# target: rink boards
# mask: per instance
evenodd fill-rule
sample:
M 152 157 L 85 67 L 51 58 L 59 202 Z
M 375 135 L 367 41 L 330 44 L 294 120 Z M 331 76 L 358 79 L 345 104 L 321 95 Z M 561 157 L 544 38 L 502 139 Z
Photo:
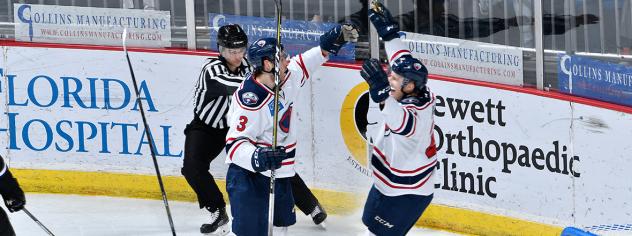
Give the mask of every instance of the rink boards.
M 628 139 L 632 136 L 632 109 L 552 93 L 457 79 L 433 76 L 428 84 L 437 96 L 435 137 L 439 149 L 434 204 L 423 216 L 419 224 L 478 234 L 554 234 L 567 225 L 584 227 L 630 223 L 632 207 L 626 200 L 632 198 L 631 175 L 626 166 L 632 146 Z M 32 191 L 158 198 L 153 167 L 139 112 L 134 103 L 133 87 L 123 52 L 113 47 L 81 47 L 25 44 L 2 47 L 0 105 L 3 112 L 0 127 L 2 153 L 28 191 Z M 359 74 L 357 65 L 328 64 L 311 77 L 303 96 L 296 104 L 292 128 L 299 132 L 297 167 L 299 173 L 334 213 L 345 213 L 360 210 L 371 181 L 366 164 L 366 143 L 361 133 L 367 127 L 363 112 L 376 106 L 368 103 L 367 88 Z M 175 200 L 195 200 L 180 173 L 184 141 L 183 128 L 191 120 L 194 88 L 206 53 L 132 50 L 130 55 L 155 141 L 160 169 L 165 178 L 168 194 Z M 212 163 L 211 172 L 220 179 L 224 179 L 226 167 L 221 156 Z

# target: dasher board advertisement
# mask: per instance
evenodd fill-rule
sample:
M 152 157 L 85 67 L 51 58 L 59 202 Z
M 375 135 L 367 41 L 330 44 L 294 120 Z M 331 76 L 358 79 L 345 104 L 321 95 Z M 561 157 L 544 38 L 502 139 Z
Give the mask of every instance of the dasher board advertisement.
M 560 54 L 559 57 L 558 75 L 560 91 L 575 95 L 628 106 L 632 106 L 632 67 L 626 65 L 622 65 L 605 61 L 597 60 L 582 56 Z
M 522 50 L 516 47 L 485 43 L 421 34 L 405 32 L 406 38 L 405 40 L 408 44 L 408 48 L 414 56 L 422 61 L 430 73 L 440 75 L 511 85 L 523 86 L 523 61 Z
M 437 144 L 439 165 L 435 177 L 435 204 L 552 225 L 587 227 L 606 225 L 623 225 L 631 222 L 632 174 L 629 170 L 632 130 L 632 114 L 531 93 L 526 89 L 518 91 L 507 90 L 497 85 L 480 86 L 440 79 L 431 75 L 428 85 L 436 95 L 434 138 Z M 133 87 L 123 52 L 117 51 L 1 46 L 3 55 L 0 59 L 0 137 L 0 153 L 14 169 L 77 170 L 88 172 L 116 172 L 134 174 L 150 174 L 154 172 L 144 128 L 132 91 Z M 297 100 L 291 128 L 297 131 L 297 172 L 315 188 L 366 196 L 372 183 L 367 153 L 366 133 L 369 123 L 366 114 L 369 109 L 380 109 L 368 96 L 368 86 L 359 73 L 357 67 L 323 66 L 309 78 L 301 100 Z M 193 117 L 192 106 L 195 87 L 205 56 L 136 52 L 130 52 L 149 124 L 155 140 L 156 154 L 162 174 L 180 177 L 185 137 L 183 131 Z M 225 178 L 227 165 L 221 161 L 213 161 L 209 171 L 218 179 Z
M 496 87 L 477 86 L 430 78 L 427 84 L 436 97 L 434 137 L 436 141 L 438 165 L 434 183 L 436 188 L 433 203 L 558 226 L 574 225 L 584 227 L 630 223 L 632 209 L 626 199 L 632 198 L 630 179 L 632 175 L 626 168 L 632 146 L 626 137 L 632 137 L 632 115 L 620 112 L 532 94 L 501 89 Z M 367 111 L 373 109 L 379 110 L 379 106 L 371 102 L 368 95 L 368 86 L 361 78 L 358 71 L 339 68 L 327 68 L 315 74 L 313 103 L 314 117 L 314 152 L 321 161 L 316 162 L 315 171 L 321 185 L 325 183 L 340 183 L 358 192 L 364 191 L 372 171 L 367 153 L 366 132 L 370 132 Z
M 153 47 L 166 47 L 171 46 L 171 32 L 170 11 L 164 11 L 83 7 L 48 5 L 14 4 L 15 37 L 17 41 L 36 42 L 61 43 L 121 46 L 123 30 L 127 27 L 127 46 Z
M 338 24 L 334 23 L 317 22 L 297 20 L 282 20 L 281 40 L 284 48 L 291 56 L 296 55 L 308 50 L 313 47 L 318 46 L 320 41 L 320 36 L 327 32 Z M 219 28 L 224 25 L 231 24 L 237 24 L 241 26 L 248 37 L 249 44 L 262 38 L 269 37 L 276 38 L 276 20 L 272 18 L 252 16 L 245 16 L 225 14 L 209 13 L 210 39 L 210 48 L 215 51 L 219 51 L 217 44 L 217 37 Z M 342 46 L 339 52 L 335 55 L 330 55 L 329 61 L 348 62 L 355 63 L 355 43 L 347 43 Z
M 22 47 L 2 47 L 4 55 L 0 61 L 1 91 L 0 143 L 2 156 L 10 159 L 13 167 L 35 169 L 121 172 L 125 173 L 146 174 L 153 172 L 153 165 L 149 158 L 149 146 L 124 53 L 120 51 Z M 194 88 L 206 57 L 200 56 L 133 52 L 128 52 L 134 70 L 140 95 L 154 142 L 155 152 L 165 175 L 179 175 L 182 164 L 184 137 L 183 130 L 193 117 L 193 106 Z

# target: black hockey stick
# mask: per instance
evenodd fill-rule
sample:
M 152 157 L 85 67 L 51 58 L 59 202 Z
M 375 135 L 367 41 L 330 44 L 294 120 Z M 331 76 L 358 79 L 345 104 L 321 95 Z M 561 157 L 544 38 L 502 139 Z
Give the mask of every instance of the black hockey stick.
M 22 211 L 23 211 L 34 221 L 35 221 L 48 235 L 53 236 L 55 235 L 46 227 L 33 215 L 25 208 L 23 208 Z
M 281 31 L 282 29 L 281 24 L 282 4 L 281 0 L 275 0 L 275 4 L 277 9 L 276 20 L 277 25 L 276 34 L 276 44 L 275 67 L 275 77 L 274 100 L 273 133 L 272 148 L 274 151 L 277 147 L 278 128 L 279 98 L 279 92 L 281 83 L 280 72 L 281 41 Z M 275 170 L 271 168 L 270 183 L 269 205 L 268 214 L 268 235 L 273 236 L 274 205 L 275 195 Z
M 125 28 L 122 36 L 123 40 L 123 46 L 126 58 L 129 68 L 136 96 L 136 101 L 138 104 L 147 138 L 148 138 L 148 141 L 152 158 L 163 200 L 166 210 L 172 233 L 173 236 L 176 236 L 176 234 L 166 194 L 162 180 L 157 160 L 155 154 L 155 150 L 153 138 L 144 111 L 143 105 L 141 101 L 139 88 L 138 87 L 129 55 L 126 47 L 127 29 Z

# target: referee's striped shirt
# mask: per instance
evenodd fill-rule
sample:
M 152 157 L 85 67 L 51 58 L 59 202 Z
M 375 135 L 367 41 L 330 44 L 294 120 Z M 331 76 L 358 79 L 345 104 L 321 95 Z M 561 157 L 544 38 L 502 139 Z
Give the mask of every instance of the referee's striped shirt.
M 3 176 L 8 170 L 8 168 L 3 159 L 4 158 L 0 156 L 0 178 L 3 178 Z
M 245 57 L 240 65 L 234 73 L 228 70 L 225 59 L 220 56 L 219 58 L 208 59 L 202 69 L 195 89 L 194 112 L 199 119 L 211 127 L 219 129 L 228 128 L 226 117 L 230 104 L 231 95 L 237 90 L 247 73 L 252 71 L 251 66 Z

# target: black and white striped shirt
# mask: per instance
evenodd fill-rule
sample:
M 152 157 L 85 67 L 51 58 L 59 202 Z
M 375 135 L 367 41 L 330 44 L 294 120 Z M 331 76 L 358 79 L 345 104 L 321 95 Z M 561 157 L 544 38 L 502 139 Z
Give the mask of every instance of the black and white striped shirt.
M 0 178 L 2 178 L 8 170 L 8 168 L 3 159 L 4 158 L 0 156 Z
M 248 72 L 252 72 L 252 68 L 248 61 L 244 58 L 241 65 L 236 69 L 235 73 L 229 71 L 225 59 L 221 58 L 208 59 L 202 69 L 195 89 L 194 112 L 199 119 L 211 127 L 220 129 L 229 128 L 225 117 L 229 109 L 231 96 L 238 88 Z

